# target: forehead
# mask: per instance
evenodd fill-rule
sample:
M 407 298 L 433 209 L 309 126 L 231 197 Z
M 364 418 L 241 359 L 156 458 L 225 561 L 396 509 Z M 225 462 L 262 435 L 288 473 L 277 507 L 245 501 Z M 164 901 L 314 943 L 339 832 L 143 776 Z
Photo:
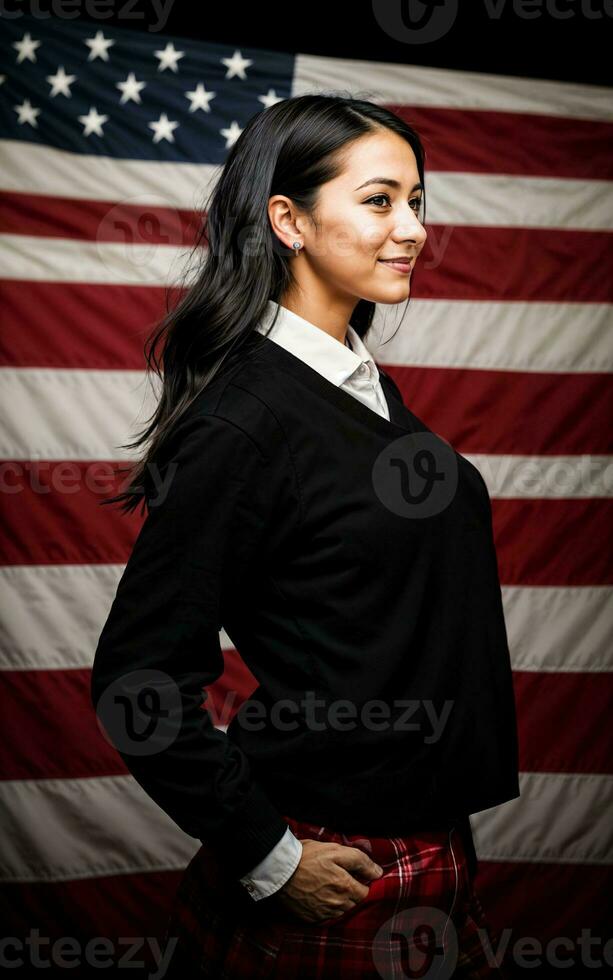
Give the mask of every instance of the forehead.
M 409 143 L 391 130 L 361 137 L 352 143 L 346 152 L 343 172 L 338 178 L 353 189 L 363 182 L 377 175 L 395 179 L 411 187 L 420 180 L 415 154 Z

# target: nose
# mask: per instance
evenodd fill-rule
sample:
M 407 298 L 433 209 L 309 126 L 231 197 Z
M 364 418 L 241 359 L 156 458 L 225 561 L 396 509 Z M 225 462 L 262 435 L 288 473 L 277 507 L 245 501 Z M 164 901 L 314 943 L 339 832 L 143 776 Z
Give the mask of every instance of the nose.
M 398 220 L 393 236 L 395 242 L 400 243 L 409 241 L 421 248 L 425 243 L 427 236 L 426 229 L 419 219 L 414 209 L 407 205 L 409 214 Z

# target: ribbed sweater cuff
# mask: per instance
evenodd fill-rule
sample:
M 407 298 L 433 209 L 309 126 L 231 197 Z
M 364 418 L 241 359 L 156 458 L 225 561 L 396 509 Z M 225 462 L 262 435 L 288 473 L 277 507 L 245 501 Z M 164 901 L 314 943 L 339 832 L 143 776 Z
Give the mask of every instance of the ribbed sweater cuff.
M 257 783 L 253 783 L 251 790 L 238 811 L 225 818 L 223 832 L 218 836 L 206 838 L 206 842 L 224 849 L 224 860 L 229 874 L 237 878 L 244 876 L 260 862 L 284 836 L 288 826 L 287 822 L 272 803 L 266 793 Z

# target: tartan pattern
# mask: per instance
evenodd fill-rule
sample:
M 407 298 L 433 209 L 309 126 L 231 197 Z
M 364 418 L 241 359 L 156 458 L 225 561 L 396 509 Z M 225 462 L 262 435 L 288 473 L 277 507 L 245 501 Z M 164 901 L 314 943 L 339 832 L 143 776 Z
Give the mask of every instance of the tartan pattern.
M 498 947 L 498 937 L 493 934 L 474 888 L 463 840 L 457 828 L 390 838 L 344 833 L 284 816 L 296 836 L 362 848 L 385 872 L 370 883 L 367 897 L 338 918 L 315 923 L 304 923 L 279 901 L 276 894 L 256 902 L 238 881 L 226 879 L 221 856 L 205 842 L 190 862 L 179 885 L 169 917 L 164 945 L 177 940 L 166 976 L 234 980 L 266 978 L 297 980 L 397 980 L 417 975 L 428 980 L 506 978 L 510 973 L 490 962 L 485 952 Z

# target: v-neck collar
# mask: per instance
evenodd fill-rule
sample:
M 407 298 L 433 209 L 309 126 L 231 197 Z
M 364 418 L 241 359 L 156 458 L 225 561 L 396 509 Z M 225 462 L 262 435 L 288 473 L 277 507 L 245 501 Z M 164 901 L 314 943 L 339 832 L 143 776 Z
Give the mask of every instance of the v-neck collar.
M 389 420 L 379 414 L 341 387 L 336 385 L 298 357 L 264 334 L 256 332 L 255 337 L 260 341 L 259 354 L 268 359 L 314 390 L 320 395 L 367 426 L 384 436 L 389 436 L 395 432 L 399 435 L 417 431 L 414 418 L 404 404 L 400 402 L 385 372 L 378 366 L 380 380 L 386 399 L 390 416 Z

